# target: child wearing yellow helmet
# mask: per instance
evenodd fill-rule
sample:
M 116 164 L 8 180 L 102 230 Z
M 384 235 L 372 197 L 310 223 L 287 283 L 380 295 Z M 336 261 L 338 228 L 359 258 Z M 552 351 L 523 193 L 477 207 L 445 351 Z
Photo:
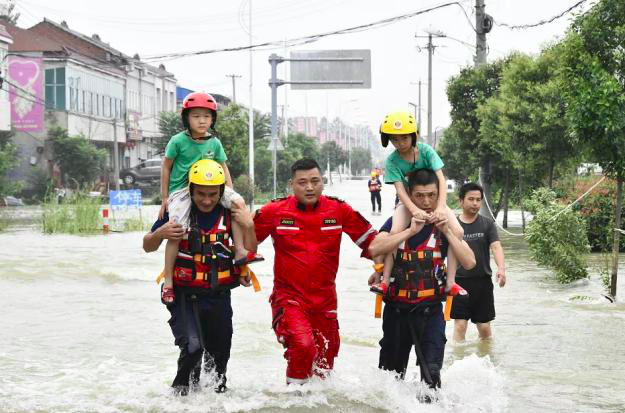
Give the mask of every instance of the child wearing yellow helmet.
M 446 195 L 447 191 L 445 178 L 442 172 L 444 164 L 434 148 L 423 142 L 418 142 L 418 129 L 415 119 L 409 112 L 397 111 L 386 115 L 380 127 L 381 142 L 383 147 L 387 147 L 389 142 L 396 148 L 386 159 L 385 166 L 384 182 L 395 186 L 397 197 L 397 205 L 392 220 L 391 234 L 396 234 L 409 226 L 411 218 L 420 223 L 433 223 L 448 219 L 452 231 L 461 237 L 463 232 L 453 212 L 446 206 Z M 432 169 L 438 178 L 438 203 L 436 209 L 429 213 L 420 209 L 412 202 L 406 189 L 410 173 L 423 168 Z M 388 254 L 385 259 L 383 277 L 380 283 L 371 288 L 375 292 L 386 292 L 389 283 L 393 262 L 393 254 Z M 376 277 L 380 276 L 379 272 Z

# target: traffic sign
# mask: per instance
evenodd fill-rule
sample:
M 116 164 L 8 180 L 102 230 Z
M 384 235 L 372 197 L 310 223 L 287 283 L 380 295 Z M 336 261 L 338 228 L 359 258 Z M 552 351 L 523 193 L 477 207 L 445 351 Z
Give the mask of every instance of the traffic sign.
M 140 189 L 135 189 L 131 190 L 110 191 L 109 194 L 110 205 L 112 210 L 133 209 L 137 209 L 141 208 L 142 204 L 142 197 Z

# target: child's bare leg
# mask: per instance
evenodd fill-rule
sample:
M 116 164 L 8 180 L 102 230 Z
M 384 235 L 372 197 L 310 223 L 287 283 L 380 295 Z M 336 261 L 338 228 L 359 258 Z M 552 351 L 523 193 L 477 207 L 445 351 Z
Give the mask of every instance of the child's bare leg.
M 452 231 L 454 235 L 455 235 L 461 240 L 462 240 L 464 235 L 464 231 L 460 224 L 459 223 L 457 218 L 453 210 L 447 206 L 448 220 L 448 225 Z
M 234 249 L 235 261 L 239 262 L 238 265 L 242 265 L 246 263 L 250 263 L 263 260 L 263 257 L 259 254 L 249 251 L 245 246 L 245 228 L 235 219 L 231 220 L 232 229 L 233 247 Z M 248 209 L 242 198 L 240 198 L 232 200 L 231 205 L 231 210 L 234 211 L 241 209 Z
M 240 224 L 233 220 L 232 223 L 233 245 L 234 245 L 235 260 L 237 261 L 243 259 L 247 257 L 248 251 L 244 246 L 244 232 Z
M 408 209 L 403 203 L 399 203 L 396 208 L 394 212 L 392 222 L 392 226 L 390 234 L 395 234 L 400 232 L 409 227 L 411 216 L 410 212 Z
M 393 215 L 392 226 L 390 234 L 395 234 L 400 232 L 404 230 L 409 224 L 411 216 L 408 209 L 401 203 L 399 203 L 396 208 Z M 382 278 L 381 284 L 388 286 L 390 282 L 390 278 L 394 261 L 394 254 L 387 254 L 384 261 L 383 277 Z
M 390 278 L 392 270 L 392 267 L 394 263 L 394 259 L 395 253 L 390 253 L 385 256 L 384 262 L 384 266 L 382 279 L 380 283 L 380 289 L 385 292 L 390 283 Z
M 179 245 L 179 241 L 173 240 L 168 240 L 166 245 L 165 254 L 164 284 L 164 288 L 171 289 L 173 286 L 173 276 L 175 261 L 178 253 Z M 169 303 L 173 302 L 173 292 L 171 298 L 167 297 L 163 297 L 163 300 Z

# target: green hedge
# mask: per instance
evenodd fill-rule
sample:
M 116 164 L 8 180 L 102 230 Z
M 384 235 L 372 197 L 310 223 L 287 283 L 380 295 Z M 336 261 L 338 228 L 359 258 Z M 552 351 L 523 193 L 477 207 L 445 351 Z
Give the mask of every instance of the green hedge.
M 615 182 L 607 179 L 581 200 L 574 207 L 587 222 L 587 233 L 592 252 L 608 252 L 612 250 L 614 221 L 615 199 Z M 574 192 L 571 196 L 570 202 L 576 199 L 589 189 L 598 179 L 588 181 L 580 181 L 576 186 Z M 620 237 L 620 252 L 625 252 L 625 237 Z M 622 214 L 622 222 L 625 222 L 625 207 Z

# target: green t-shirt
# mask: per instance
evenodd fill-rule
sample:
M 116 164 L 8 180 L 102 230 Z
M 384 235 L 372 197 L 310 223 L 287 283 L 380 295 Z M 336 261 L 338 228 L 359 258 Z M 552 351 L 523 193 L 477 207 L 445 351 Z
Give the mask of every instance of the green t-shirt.
M 186 187 L 188 183 L 188 172 L 193 163 L 201 159 L 212 159 L 219 163 L 226 163 L 227 157 L 220 141 L 217 137 L 213 137 L 207 140 L 194 140 L 185 132 L 180 132 L 172 137 L 168 143 L 165 152 L 166 157 L 173 160 L 173 162 L 169 185 L 169 193 Z
M 416 170 L 426 168 L 435 171 L 442 169 L 444 164 L 440 157 L 432 147 L 424 143 L 418 142 L 417 146 L 419 154 L 417 159 L 413 162 L 406 161 L 401 158 L 399 152 L 396 150 L 391 153 L 386 160 L 385 165 L 384 180 L 386 184 L 393 184 L 401 180 L 407 187 L 407 174 Z

